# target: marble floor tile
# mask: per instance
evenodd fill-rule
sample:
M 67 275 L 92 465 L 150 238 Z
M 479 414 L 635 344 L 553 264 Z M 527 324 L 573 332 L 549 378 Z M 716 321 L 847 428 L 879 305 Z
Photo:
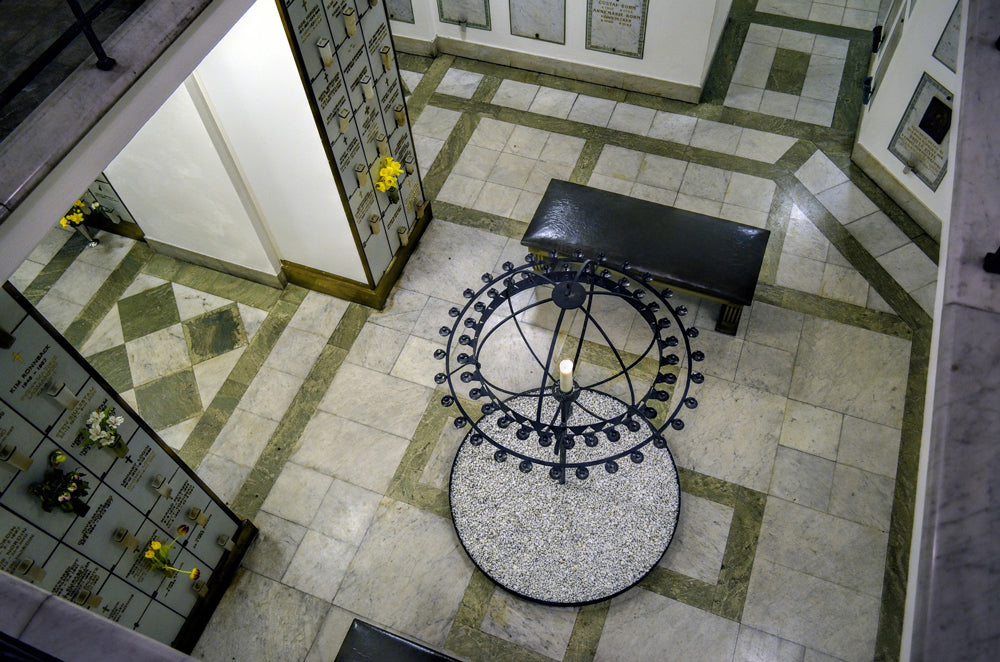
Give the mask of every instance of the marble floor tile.
M 901 425 L 910 350 L 908 341 L 831 321 L 808 317 L 804 324 L 789 396 L 794 399 L 894 427 Z
M 773 163 L 777 162 L 795 143 L 796 139 L 778 134 L 764 132 L 744 127 L 736 151 L 737 156 Z
M 541 200 L 543 195 L 529 191 L 521 191 L 511 213 L 511 218 L 528 223 L 533 217 Z M 547 185 L 551 178 L 545 180 Z
M 232 413 L 211 447 L 213 453 L 242 465 L 250 467 L 254 465 L 278 425 L 278 421 L 263 417 L 252 411 L 237 407 Z
M 832 5 L 816 2 L 814 2 L 810 11 L 809 20 L 839 25 L 843 18 L 845 8 L 841 5 Z
M 865 30 L 870 30 L 877 24 L 878 18 L 878 12 L 874 11 L 866 11 L 847 7 L 845 9 L 841 23 L 844 27 L 850 27 Z
M 794 117 L 798 121 L 806 122 L 823 126 L 832 126 L 835 108 L 835 101 L 819 100 L 803 96 L 799 98 Z M 825 94 L 830 97 L 829 89 L 825 87 L 812 92 L 816 94 Z
M 733 172 L 717 168 L 694 163 L 690 163 L 686 170 L 678 193 L 720 202 L 724 201 L 730 180 Z
M 571 167 L 575 165 L 586 142 L 583 138 L 555 133 L 549 133 L 543 149 L 539 156 L 541 161 L 564 165 Z
M 858 524 L 781 499 L 772 498 L 767 501 L 756 553 L 758 557 L 876 598 L 881 595 L 887 534 L 876 529 Z
M 731 83 L 724 100 L 724 105 L 728 107 L 755 112 L 759 109 L 764 90 L 761 88 Z
M 188 354 L 192 364 L 196 364 L 246 346 L 247 340 L 236 305 L 231 303 L 224 307 L 185 321 L 181 324 L 188 347 Z
M 254 572 L 275 580 L 280 581 L 307 531 L 306 527 L 273 515 L 265 511 L 259 511 L 253 521 L 259 529 L 259 535 L 252 544 L 243 562 L 243 566 Z
M 824 262 L 788 253 L 783 253 L 780 259 L 775 281 L 777 285 L 814 294 L 819 294 L 822 288 L 823 277 L 826 266 Z
M 909 293 L 921 308 L 929 315 L 933 318 L 937 294 L 937 281 L 932 281 L 926 285 L 909 292 Z
M 835 462 L 790 448 L 778 446 L 769 493 L 795 503 L 819 510 L 826 510 L 830 500 L 831 486 L 833 481 Z
M 459 112 L 434 106 L 428 105 L 424 109 L 412 127 L 413 134 L 442 140 L 446 139 L 461 115 Z
M 861 524 L 887 531 L 889 527 L 893 500 L 894 482 L 891 478 L 838 463 L 835 469 L 829 507 L 830 513 Z
M 452 172 L 438 193 L 436 199 L 448 203 L 470 208 L 478 197 L 485 182 L 483 179 L 476 179 Z
M 741 623 L 849 661 L 858 662 L 872 659 L 878 622 L 879 603 L 878 599 L 760 558 L 755 560 Z
M 577 94 L 568 91 L 545 87 L 541 87 L 536 94 L 528 110 L 535 113 L 561 118 L 566 118 L 573 107 Z
M 768 214 L 765 212 L 751 209 L 727 203 L 723 203 L 718 216 L 723 219 L 730 220 L 761 229 L 766 229 L 768 225 Z
M 828 263 L 825 267 L 820 294 L 825 297 L 842 301 L 863 307 L 867 301 L 869 285 L 861 274 L 851 267 L 844 267 Z
M 594 661 L 602 662 L 664 659 L 664 653 L 669 651 L 670 659 L 687 660 L 698 660 L 702 662 L 731 662 L 735 648 L 739 627 L 737 623 L 642 589 L 635 588 L 612 601 Z M 672 623 L 675 627 L 663 628 L 660 624 L 666 622 Z
M 734 172 L 731 177 L 725 197 L 724 202 L 764 212 L 769 212 L 775 190 L 775 183 L 771 180 L 741 173 Z
M 450 522 L 437 516 L 409 505 L 389 499 L 384 499 L 369 530 L 349 567 L 346 575 L 334 600 L 335 604 L 365 617 L 370 617 L 438 647 L 443 644 L 462 599 L 474 567 L 460 545 Z
M 304 662 L 336 662 L 336 658 L 351 626 L 357 615 L 332 604 L 326 618 Z
M 767 46 L 778 46 L 783 29 L 777 27 L 755 23 L 751 23 L 748 28 L 745 41 L 749 43 L 759 44 Z
M 77 234 L 75 231 L 63 229 L 56 223 L 42 238 L 41 240 L 29 254 L 26 260 L 44 265 L 51 261 L 68 240 Z
M 197 415 L 190 419 L 166 428 L 157 430 L 158 436 L 169 446 L 175 450 L 181 449 L 200 419 Z M 240 486 L 245 476 L 241 476 L 239 480 Z M 214 489 L 216 483 L 211 483 Z M 204 463 L 198 467 L 204 466 Z
M 646 135 L 650 128 L 656 112 L 654 109 L 619 102 L 616 106 L 607 125 L 608 128 L 639 135 Z
M 486 179 L 487 185 L 493 183 L 517 189 L 522 188 L 535 163 L 535 159 L 508 153 L 501 153 Z M 485 186 L 481 195 L 486 192 Z
M 328 491 L 333 479 L 328 476 L 290 461 L 285 465 L 261 507 L 265 511 L 277 516 L 305 526 L 310 524 L 320 505 L 323 496 Z
M 110 274 L 111 268 L 87 263 L 78 259 L 69 266 L 63 274 L 53 285 L 49 292 L 65 300 L 86 304 L 97 291 Z
M 12 285 L 22 293 L 29 287 L 31 283 L 41 272 L 44 268 L 45 264 L 39 262 L 35 262 L 30 259 L 26 259 L 9 278 Z
M 690 142 L 690 146 L 726 154 L 734 154 L 742 132 L 740 127 L 704 119 L 699 119 L 697 123 Z
M 264 367 L 269 368 L 295 376 L 303 379 L 307 377 L 313 365 L 326 344 L 327 338 L 313 333 L 289 326 L 281 334 L 264 363 Z
M 414 134 L 414 147 L 420 167 L 420 174 L 425 177 L 441 150 L 444 144 L 443 140 L 421 135 Z
M 211 486 L 214 493 L 225 503 L 231 503 L 237 495 L 250 472 L 250 468 L 236 463 L 209 452 L 197 467 L 197 474 L 206 484 Z M 162 439 L 164 435 L 163 431 L 158 431 Z M 191 419 L 196 423 L 198 419 Z
M 390 372 L 390 375 L 416 383 L 429 388 L 435 388 L 434 375 L 443 369 L 443 362 L 433 357 L 433 352 L 441 346 L 419 337 L 409 336 L 406 341 Z
M 246 305 L 241 303 L 237 303 L 237 307 L 240 313 L 244 329 L 247 335 L 248 340 L 252 340 L 256 333 L 267 316 L 267 311 Z
M 445 300 L 430 296 L 415 325 L 411 334 L 442 346 L 446 344 L 447 338 L 440 335 L 440 327 L 449 326 L 454 321 L 448 314 L 451 307 L 457 306 L 461 308 L 468 301 L 463 299 L 460 292 L 456 292 L 452 295 L 455 300 Z
M 705 353 L 706 359 L 700 369 L 706 375 L 733 382 L 744 342 L 741 338 L 715 332 L 709 328 L 705 329 L 701 328 L 696 347 Z
M 741 625 L 739 631 L 733 662 L 803 662 L 805 651 L 803 646 L 745 625 Z
M 764 89 L 775 55 L 776 47 L 752 43 L 745 43 L 737 61 L 731 81 L 741 85 Z
M 524 83 L 508 79 L 504 79 L 494 95 L 492 101 L 493 104 L 510 107 L 520 110 L 528 110 L 535 96 L 539 89 L 539 85 Z
M 290 461 L 314 470 L 327 476 L 332 476 L 382 494 L 386 491 L 407 448 L 409 441 L 375 429 L 319 410 L 310 420 L 303 431 Z
M 878 262 L 886 269 L 896 282 L 908 292 L 915 290 L 937 279 L 938 273 L 938 266 L 913 243 L 909 243 L 877 258 Z
M 177 304 L 177 308 L 181 321 L 186 321 L 230 304 L 231 301 L 221 297 L 176 283 L 172 283 L 173 293 Z
M 845 62 L 842 58 L 835 58 L 819 55 L 814 55 L 810 57 L 808 69 L 800 96 L 820 101 L 835 103 L 839 94 Z
M 847 56 L 850 40 L 822 35 L 817 35 L 813 49 L 813 54 L 826 56 L 843 59 Z
M 578 612 L 577 608 L 561 608 L 542 605 L 518 598 L 497 587 L 493 593 L 480 629 L 485 632 L 552 659 L 562 660 L 571 636 Z
M 281 421 L 302 384 L 303 379 L 294 375 L 265 366 L 263 366 L 245 392 L 238 406 L 273 421 Z
M 467 435 L 467 431 L 463 429 L 456 429 L 453 424 L 455 417 L 449 417 L 443 426 L 419 478 L 419 482 L 443 490 L 447 490 L 450 482 L 451 469 L 453 465 L 458 448 Z
M 666 552 L 658 564 L 662 566 L 711 585 L 716 585 L 722 565 L 733 516 L 733 508 L 701 497 L 684 493 L 682 497 L 677 528 Z
M 485 181 L 501 154 L 501 151 L 469 144 L 464 148 L 461 155 L 455 164 L 452 174 L 449 176 L 449 180 L 453 177 L 463 177 Z
M 508 153 L 532 159 L 538 158 L 551 132 L 517 124 L 511 132 L 502 151 Z
M 846 175 L 821 151 L 817 150 L 810 157 L 795 173 L 796 177 L 804 184 L 809 191 L 815 195 L 849 181 Z
M 121 299 L 127 298 L 139 293 L 165 284 L 166 280 L 144 273 L 139 273 L 121 295 Z
M 400 69 L 400 75 L 406 87 L 411 94 L 423 78 L 423 74 L 418 72 L 409 71 Z
M 791 379 L 794 355 L 788 351 L 749 341 L 744 343 L 735 377 L 735 381 L 744 385 L 760 389 L 782 396 L 787 395 Z
M 514 124 L 500 121 L 487 117 L 481 119 L 469 140 L 468 145 L 482 147 L 499 152 L 503 150 L 510 136 L 515 128 Z
M 297 660 L 305 657 L 329 609 L 329 604 L 312 596 L 250 571 L 244 570 L 239 572 L 211 618 L 193 653 L 196 658 L 208 662 L 225 662 L 258 659 L 263 650 L 274 660 Z
M 431 389 L 404 380 L 350 364 L 344 364 L 337 373 L 327 392 L 318 406 L 321 410 L 368 425 L 397 436 L 410 438 L 423 413 L 431 394 Z M 386 394 L 391 394 L 391 399 L 386 402 Z
M 685 193 L 677 193 L 677 199 L 673 201 L 675 207 L 707 216 L 722 216 L 722 203 L 693 195 L 689 195 Z
M 479 277 L 493 266 L 506 243 L 506 239 L 488 232 L 442 221 L 436 220 L 430 223 L 405 268 L 399 282 L 400 287 L 442 299 L 461 301 L 461 293 L 467 283 L 479 282 Z M 445 323 L 447 319 L 446 309 L 435 329 Z
M 806 53 L 811 53 L 812 51 L 815 38 L 815 34 L 786 29 L 782 29 L 778 42 L 778 46 L 785 49 Z
M 328 602 L 334 600 L 357 546 L 326 536 L 314 530 L 308 530 L 298 547 L 282 579 L 283 583 Z
M 810 648 L 806 648 L 803 662 L 844 662 L 841 658 L 835 657 Z
M 473 72 L 452 68 L 447 71 L 438 86 L 436 92 L 468 99 L 472 97 L 484 75 Z
M 177 424 L 201 413 L 201 402 L 193 372 L 189 368 L 154 379 L 134 389 L 138 413 L 155 429 L 162 429 Z
M 844 416 L 837 412 L 793 400 L 788 400 L 781 432 L 780 442 L 782 446 L 830 460 L 837 460 L 839 444 L 841 439 Z
M 240 347 L 224 354 L 202 362 L 192 367 L 200 396 L 203 409 L 207 409 L 220 389 L 227 379 L 233 368 L 245 351 L 245 347 Z
M 120 318 L 117 306 L 112 306 L 111 310 L 97 326 L 80 350 L 85 357 L 124 344 L 124 338 L 121 327 Z
M 412 330 L 428 299 L 427 295 L 402 288 L 397 286 L 392 290 L 383 310 L 371 310 L 368 318 L 369 322 L 409 334 Z
M 681 186 L 688 164 L 684 161 L 651 154 L 644 154 L 636 179 L 639 183 L 670 190 L 677 191 Z
M 665 189 L 638 183 L 632 186 L 630 193 L 632 197 L 668 206 L 674 206 L 675 204 L 677 193 L 675 189 Z
M 568 116 L 570 120 L 603 127 L 607 125 L 617 103 L 612 100 L 579 94 Z
M 817 198 L 830 213 L 842 223 L 847 224 L 878 211 L 877 207 L 853 182 L 845 182 L 817 194 Z
M 808 18 L 811 2 L 800 0 L 759 0 L 756 11 L 803 19 Z
M 794 95 L 765 89 L 762 96 L 759 112 L 784 118 L 790 119 L 794 119 L 799 101 L 799 97 Z
M 880 211 L 859 219 L 847 225 L 848 230 L 872 256 L 878 257 L 909 243 L 909 239 L 887 215 Z
M 680 466 L 761 491 L 767 491 L 771 476 L 785 404 L 785 398 L 757 389 L 714 379 L 708 379 L 692 393 L 699 401 L 712 404 L 683 414 L 685 429 L 671 434 L 667 439 L 676 461 Z M 740 435 L 732 435 L 732 420 L 741 420 Z
M 359 544 L 367 531 L 381 498 L 380 494 L 338 479 L 334 479 L 322 501 L 309 527 L 312 531 L 316 531 L 326 536 L 354 546 Z
M 657 111 L 647 133 L 648 137 L 659 139 L 686 145 L 690 143 L 695 128 L 697 124 L 697 118 L 664 111 Z
M 133 384 L 138 385 L 146 383 L 163 375 L 167 375 L 190 365 L 190 360 L 181 324 L 175 324 L 168 327 L 125 343 L 131 371 Z
M 831 244 L 822 233 L 796 206 L 792 211 L 786 231 L 785 240 L 782 246 L 782 252 L 822 262 L 825 261 Z
M 802 326 L 804 322 L 804 314 L 761 302 L 757 302 L 753 305 L 746 333 L 746 340 L 791 352 L 796 352 L 798 345 Z
M 387 374 L 393 367 L 408 338 L 407 334 L 369 322 L 363 326 L 344 361 Z
M 518 188 L 491 182 L 486 182 L 472 205 L 474 209 L 499 216 L 509 217 L 512 213 L 520 192 Z
M 607 144 L 603 149 L 594 168 L 594 174 L 603 175 L 629 181 L 634 181 L 638 175 L 645 157 L 644 153 Z
M 349 305 L 347 301 L 315 291 L 311 290 L 305 296 L 289 323 L 290 327 L 313 333 L 325 339 L 330 337 L 342 318 Z

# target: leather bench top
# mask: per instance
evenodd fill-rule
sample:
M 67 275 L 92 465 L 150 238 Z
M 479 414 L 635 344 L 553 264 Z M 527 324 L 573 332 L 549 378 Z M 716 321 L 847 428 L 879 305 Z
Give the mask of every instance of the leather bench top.
M 615 263 L 627 260 L 639 271 L 647 271 L 657 280 L 693 292 L 736 304 L 749 305 L 752 301 L 770 232 L 750 226 L 560 180 L 552 179 L 521 242 L 525 246 L 568 254 L 580 249 L 586 257 L 595 258 L 602 253 Z

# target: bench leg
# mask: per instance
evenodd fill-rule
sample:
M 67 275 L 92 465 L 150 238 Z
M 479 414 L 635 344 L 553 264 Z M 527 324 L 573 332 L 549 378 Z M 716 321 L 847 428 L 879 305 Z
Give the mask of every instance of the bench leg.
M 736 335 L 740 322 L 743 306 L 732 304 L 723 304 L 721 308 L 715 329 L 716 332 L 734 336 Z

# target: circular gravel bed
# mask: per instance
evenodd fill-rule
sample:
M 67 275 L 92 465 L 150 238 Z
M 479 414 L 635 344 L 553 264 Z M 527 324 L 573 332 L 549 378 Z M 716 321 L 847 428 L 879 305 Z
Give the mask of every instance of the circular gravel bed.
M 536 601 L 563 605 L 582 604 L 609 598 L 633 586 L 657 564 L 674 535 L 679 509 L 679 485 L 676 469 L 668 449 L 656 449 L 651 443 L 643 447 L 644 461 L 637 465 L 626 457 L 619 459 L 619 471 L 609 475 L 601 464 L 591 467 L 588 479 L 580 480 L 569 471 L 564 485 L 549 477 L 548 467 L 535 464 L 527 474 L 519 469 L 520 458 L 511 455 L 502 463 L 493 459 L 497 448 L 488 442 L 472 446 L 469 433 L 460 446 L 452 469 L 450 497 L 454 526 L 469 556 L 484 573 L 510 591 Z M 516 439 L 514 425 L 501 430 L 495 423 L 499 412 L 477 422 L 482 431 L 511 449 L 539 458 L 548 450 Z M 617 449 L 626 450 L 648 435 L 648 429 L 633 433 L 623 430 L 621 441 L 588 450 L 605 456 Z M 583 461 L 588 452 L 582 443 L 568 453 L 569 461 Z

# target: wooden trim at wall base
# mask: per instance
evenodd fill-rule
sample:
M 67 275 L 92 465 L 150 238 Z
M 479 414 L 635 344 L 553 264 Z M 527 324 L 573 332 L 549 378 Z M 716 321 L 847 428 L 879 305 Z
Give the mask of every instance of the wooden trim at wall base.
M 852 151 L 851 159 L 869 177 L 881 188 L 919 225 L 936 241 L 940 242 L 942 226 L 942 220 L 928 207 L 924 204 L 873 155 L 860 144 L 856 143 Z
M 283 289 L 287 282 L 283 274 L 271 274 L 204 255 L 146 237 L 145 241 L 155 253 L 162 254 L 182 261 L 191 263 L 279 289 Z
M 432 56 L 442 53 L 508 66 L 631 91 L 665 97 L 691 103 L 698 103 L 703 87 L 652 78 L 585 64 L 514 51 L 492 46 L 439 36 L 432 41 L 399 36 L 393 36 L 397 50 L 415 55 Z
M 383 308 L 391 291 L 432 217 L 431 204 L 427 202 L 411 232 L 406 246 L 401 246 L 375 288 L 371 288 L 367 284 L 289 261 L 282 261 L 282 270 L 289 283 L 377 309 Z

